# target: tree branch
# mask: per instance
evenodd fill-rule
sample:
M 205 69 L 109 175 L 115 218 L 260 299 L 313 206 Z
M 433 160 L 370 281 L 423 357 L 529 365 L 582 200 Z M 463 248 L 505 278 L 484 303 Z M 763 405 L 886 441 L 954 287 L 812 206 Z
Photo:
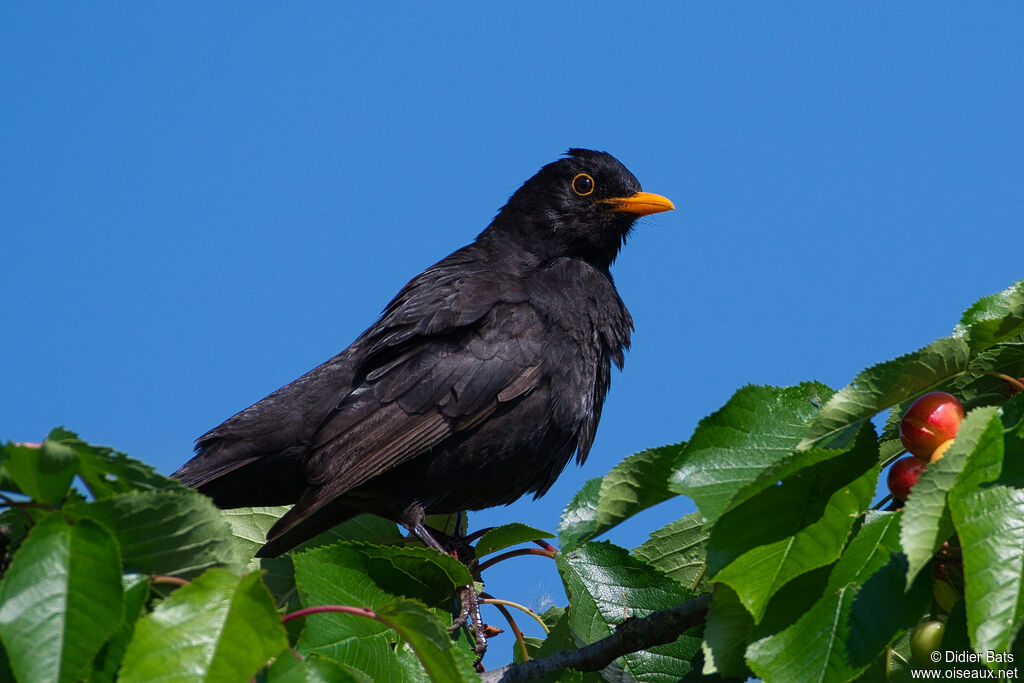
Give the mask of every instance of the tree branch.
M 512 664 L 485 673 L 481 676 L 483 683 L 519 683 L 532 680 L 561 669 L 569 668 L 584 672 L 602 670 L 619 657 L 655 646 L 673 642 L 684 632 L 702 623 L 706 617 L 712 596 L 709 592 L 674 608 L 653 613 L 645 617 L 628 619 L 617 627 L 614 633 L 606 638 L 576 650 L 563 650 L 548 657 Z

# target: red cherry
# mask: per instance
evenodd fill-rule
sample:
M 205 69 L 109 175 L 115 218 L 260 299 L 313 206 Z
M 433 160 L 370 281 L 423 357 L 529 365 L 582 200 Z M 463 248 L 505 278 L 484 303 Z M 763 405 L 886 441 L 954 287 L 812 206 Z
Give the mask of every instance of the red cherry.
M 917 457 L 909 456 L 896 461 L 890 468 L 887 481 L 889 489 L 895 499 L 902 501 L 906 500 L 912 487 L 916 484 L 920 475 L 926 468 L 927 464 Z
M 926 461 L 930 459 L 936 448 L 945 442 L 955 438 L 965 414 L 962 405 L 954 396 L 945 392 L 932 392 L 919 397 L 907 411 L 900 423 L 900 438 L 903 445 L 910 453 Z

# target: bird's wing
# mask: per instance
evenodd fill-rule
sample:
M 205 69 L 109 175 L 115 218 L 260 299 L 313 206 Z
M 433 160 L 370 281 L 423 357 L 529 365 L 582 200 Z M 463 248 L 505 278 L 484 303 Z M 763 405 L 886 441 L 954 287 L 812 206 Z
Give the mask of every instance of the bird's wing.
M 268 543 L 261 552 L 267 556 L 282 552 L 329 525 L 328 513 L 344 493 L 428 451 L 452 435 L 480 424 L 503 402 L 512 402 L 529 393 L 544 379 L 540 360 L 544 355 L 544 320 L 522 297 L 502 296 L 486 280 L 494 275 L 461 272 L 458 281 L 432 282 L 413 291 L 403 290 L 381 320 L 355 343 L 369 350 L 357 370 L 357 386 L 329 414 L 316 432 L 305 467 L 309 487 L 293 508 L 268 533 Z M 457 302 L 447 314 L 437 312 L 447 303 Z M 414 315 L 417 309 L 432 315 Z
M 468 325 L 443 328 L 432 333 L 409 336 L 404 330 L 394 336 L 398 343 L 378 344 L 362 383 L 335 409 L 318 430 L 307 463 L 306 475 L 312 487 L 321 487 L 330 499 L 432 448 L 452 434 L 476 426 L 496 409 L 499 403 L 512 401 L 532 390 L 542 378 L 541 368 L 543 323 L 533 308 L 525 303 L 494 302 L 486 313 Z
M 211 497 L 222 507 L 293 503 L 305 488 L 304 459 L 311 434 L 324 415 L 338 402 L 339 397 L 351 391 L 355 355 L 350 347 L 299 378 L 238 413 L 196 440 L 196 455 L 172 475 L 186 485 L 197 488 Z

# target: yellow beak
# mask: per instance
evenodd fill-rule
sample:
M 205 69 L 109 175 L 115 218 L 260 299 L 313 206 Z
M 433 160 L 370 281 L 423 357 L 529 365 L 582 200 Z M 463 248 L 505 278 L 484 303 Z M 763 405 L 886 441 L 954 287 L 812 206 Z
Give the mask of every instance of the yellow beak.
M 667 198 L 657 194 L 645 192 L 638 192 L 627 197 L 612 198 L 601 201 L 612 206 L 608 210 L 614 212 L 626 212 L 641 216 L 675 209 L 674 204 Z

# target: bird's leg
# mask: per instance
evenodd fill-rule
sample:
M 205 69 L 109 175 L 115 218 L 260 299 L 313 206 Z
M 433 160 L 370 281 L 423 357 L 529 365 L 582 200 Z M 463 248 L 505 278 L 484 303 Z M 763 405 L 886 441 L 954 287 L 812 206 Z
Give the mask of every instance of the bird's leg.
M 436 532 L 432 533 L 423 523 L 424 514 L 422 508 L 416 507 L 407 508 L 402 516 L 404 526 L 426 545 L 440 552 L 451 555 L 468 565 L 475 560 L 470 546 L 467 560 L 462 558 L 460 551 L 461 539 Z M 478 596 L 473 583 L 460 588 L 461 609 L 449 630 L 453 631 L 467 625 L 475 641 L 474 652 L 481 658 L 486 651 L 485 627 L 480 613 Z M 444 536 L 450 547 L 445 547 L 435 538 L 435 534 Z

